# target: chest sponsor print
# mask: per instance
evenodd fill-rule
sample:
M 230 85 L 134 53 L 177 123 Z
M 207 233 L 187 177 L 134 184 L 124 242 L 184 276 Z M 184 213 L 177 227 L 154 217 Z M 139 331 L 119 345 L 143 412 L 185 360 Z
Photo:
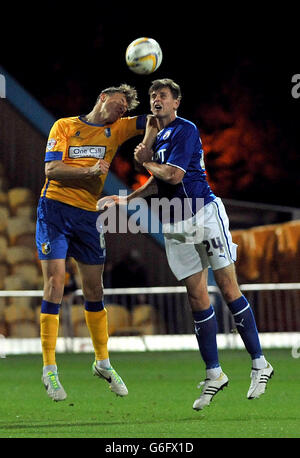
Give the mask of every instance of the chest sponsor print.
M 106 147 L 104 146 L 83 145 L 81 146 L 70 146 L 68 150 L 68 154 L 69 158 L 73 159 L 80 158 L 90 158 L 103 159 L 105 156 L 106 151 Z

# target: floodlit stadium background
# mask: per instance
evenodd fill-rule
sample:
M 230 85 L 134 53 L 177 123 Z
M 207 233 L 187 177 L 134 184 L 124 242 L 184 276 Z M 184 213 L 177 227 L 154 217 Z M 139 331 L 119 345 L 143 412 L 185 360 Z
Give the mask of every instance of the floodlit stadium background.
M 5 98 L 0 99 L 0 329 L 1 354 L 40 352 L 38 320 L 42 283 L 34 242 L 35 207 L 44 178 L 43 158 L 48 131 L 56 118 L 85 113 L 91 109 L 101 89 L 124 81 L 137 87 L 141 102 L 136 113 L 149 112 L 147 91 L 152 80 L 161 77 L 171 77 L 182 86 L 183 100 L 178 114 L 195 122 L 202 137 L 209 181 L 216 194 L 223 198 L 228 212 L 234 241 L 240 246 L 237 267 L 239 280 L 253 307 L 264 346 L 296 347 L 300 341 L 299 278 L 300 274 L 299 139 L 298 133 L 300 100 L 292 95 L 292 77 L 299 72 L 296 49 L 296 31 L 289 11 L 286 16 L 273 9 L 272 16 L 247 12 L 247 24 L 242 11 L 203 11 L 196 15 L 189 11 L 157 11 L 139 21 L 125 6 L 112 13 L 108 8 L 93 5 L 89 10 L 74 9 L 65 13 L 46 1 L 44 13 L 33 13 L 28 6 L 9 34 L 2 28 L 0 32 L 1 44 L 0 73 L 5 81 Z M 160 235 L 107 234 L 108 256 L 104 282 L 110 323 L 111 349 L 126 350 L 197 348 L 187 300 L 181 285 L 176 282 L 167 265 Z M 92 351 L 83 316 L 80 283 L 67 297 L 63 306 L 58 351 Z M 161 44 L 164 61 L 157 72 L 149 76 L 136 76 L 126 68 L 124 57 L 126 46 L 138 36 L 151 36 Z M 119 189 L 137 188 L 148 176 L 134 172 L 132 153 L 136 139 L 123 146 L 114 161 L 105 189 L 106 194 L 117 193 Z M 239 347 L 240 342 L 227 311 L 210 275 L 210 291 L 219 321 L 219 343 L 224 348 Z M 290 25 L 283 35 L 280 31 L 286 21 Z M 138 277 L 135 270 L 137 265 L 144 274 Z M 70 275 L 75 266 L 70 262 Z M 10 14 L 8 6 L 4 16 Z

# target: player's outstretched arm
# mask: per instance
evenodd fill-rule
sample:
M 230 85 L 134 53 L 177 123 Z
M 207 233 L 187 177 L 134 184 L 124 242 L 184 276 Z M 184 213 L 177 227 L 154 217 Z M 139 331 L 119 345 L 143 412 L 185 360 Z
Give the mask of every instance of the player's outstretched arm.
M 143 198 L 155 194 L 157 191 L 157 185 L 153 176 L 148 179 L 146 183 L 136 190 L 127 196 L 114 195 L 106 196 L 97 201 L 96 210 L 104 210 L 115 205 L 127 205 L 128 202 L 135 198 Z

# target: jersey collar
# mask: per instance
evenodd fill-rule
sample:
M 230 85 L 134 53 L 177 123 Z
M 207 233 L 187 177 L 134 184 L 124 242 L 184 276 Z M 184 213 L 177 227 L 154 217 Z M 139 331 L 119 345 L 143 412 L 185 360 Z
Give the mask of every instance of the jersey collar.
M 88 125 L 93 126 L 99 127 L 103 127 L 106 125 L 104 124 L 99 124 L 91 123 L 87 121 L 86 122 L 83 118 L 84 115 L 80 115 L 78 118 L 80 121 Z

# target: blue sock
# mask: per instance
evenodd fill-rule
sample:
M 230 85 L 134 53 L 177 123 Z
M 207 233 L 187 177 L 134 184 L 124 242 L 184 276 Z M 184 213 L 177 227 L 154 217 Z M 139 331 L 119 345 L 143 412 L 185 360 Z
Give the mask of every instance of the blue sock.
M 84 305 L 85 309 L 86 310 L 91 312 L 95 312 L 100 311 L 104 309 L 104 302 L 102 301 L 94 301 L 96 302 L 89 301 L 85 301 Z
M 208 309 L 200 311 L 193 312 L 193 316 L 194 320 L 196 337 L 201 355 L 206 365 L 206 369 L 210 369 L 215 368 L 220 366 L 218 356 L 217 341 L 216 337 L 217 331 L 217 323 L 215 313 L 211 304 Z
M 42 300 L 41 309 L 41 313 L 50 314 L 55 314 L 55 315 L 59 313 L 60 305 L 61 304 L 54 303 L 44 300 Z
M 241 297 L 235 300 L 228 304 L 229 309 L 233 315 L 236 326 L 239 333 L 249 354 L 250 354 L 252 359 L 260 358 L 262 356 L 262 352 L 255 320 L 251 307 L 244 295 L 241 296 Z

